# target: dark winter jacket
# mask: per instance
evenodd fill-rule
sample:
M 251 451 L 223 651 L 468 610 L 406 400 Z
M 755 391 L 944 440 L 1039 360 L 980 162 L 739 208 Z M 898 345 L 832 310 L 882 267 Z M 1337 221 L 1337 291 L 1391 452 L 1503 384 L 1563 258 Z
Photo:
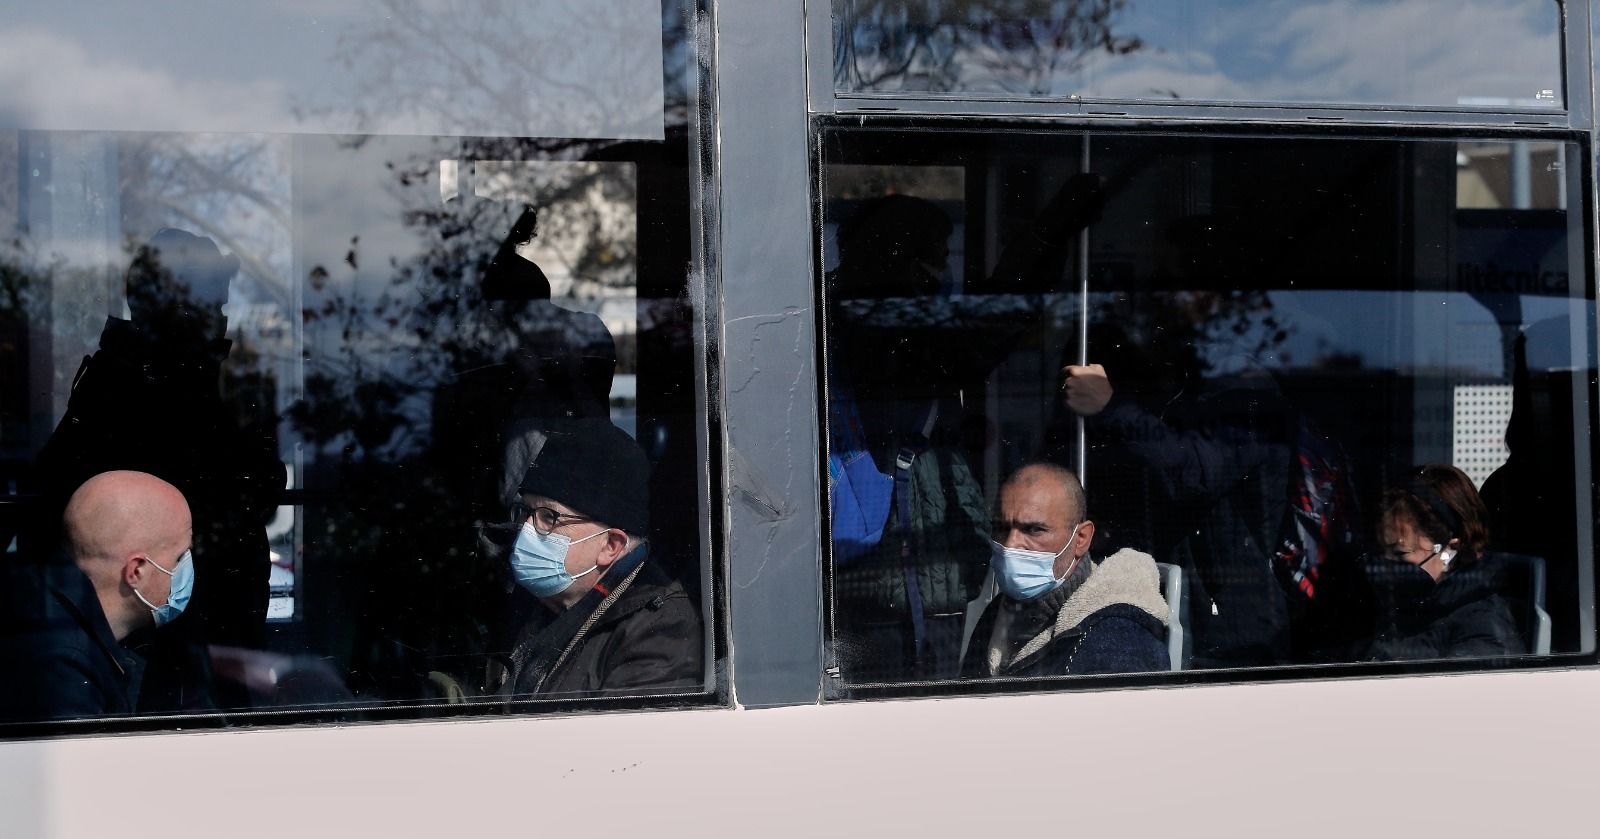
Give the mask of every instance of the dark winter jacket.
M 1196 660 L 1218 666 L 1281 663 L 1289 656 L 1289 610 L 1284 591 L 1273 570 L 1272 559 L 1287 509 L 1295 418 L 1270 375 L 1258 370 L 1198 382 L 1156 415 L 1119 390 L 1102 412 L 1088 419 L 1089 440 L 1118 449 L 1146 469 L 1156 488 L 1151 518 L 1158 532 L 1151 534 L 1151 546 L 1159 557 L 1192 570 L 1193 632 Z
M 974 630 L 963 667 L 966 678 L 1020 677 L 1165 671 L 1171 667 L 1166 640 L 1169 609 L 1161 593 L 1157 568 L 1149 555 L 1125 548 L 1100 562 L 1060 606 L 1053 619 L 1029 639 L 997 639 L 995 629 L 1003 609 L 1016 609 L 1020 605 L 1001 595 L 991 602 Z M 1022 641 L 1014 654 L 1009 651 L 1016 641 Z
M 1376 560 L 1393 573 L 1386 579 L 1380 574 L 1374 582 L 1379 594 L 1393 595 L 1380 600 L 1380 624 L 1365 657 L 1369 660 L 1392 661 L 1524 655 L 1528 651 L 1508 602 L 1500 593 L 1500 561 L 1490 552 L 1470 566 L 1452 568 L 1435 584 L 1430 584 L 1424 571 L 1390 561 Z M 1400 581 L 1406 579 L 1415 580 L 1410 585 Z
M 612 569 L 629 567 L 629 559 L 640 559 L 619 581 L 603 578 L 600 585 L 612 585 L 597 602 L 585 599 L 559 615 L 541 607 L 520 633 L 511 655 L 509 677 L 504 691 L 514 698 L 532 695 L 546 697 L 611 696 L 697 689 L 704 683 L 702 627 L 698 611 L 679 583 L 669 578 L 655 563 L 637 555 L 649 550 L 644 544 Z
M 0 721 L 32 721 L 127 714 L 135 709 L 145 662 L 116 641 L 88 579 L 77 567 L 64 561 L 55 565 L 8 565 L 0 575 L 0 671 L 6 674 L 6 687 L 0 691 Z

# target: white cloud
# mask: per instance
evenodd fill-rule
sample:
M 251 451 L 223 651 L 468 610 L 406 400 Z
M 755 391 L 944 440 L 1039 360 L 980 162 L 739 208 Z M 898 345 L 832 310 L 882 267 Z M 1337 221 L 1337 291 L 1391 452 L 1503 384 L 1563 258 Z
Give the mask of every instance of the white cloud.
M 1274 38 L 1294 44 L 1288 75 L 1307 83 L 1332 75 L 1344 89 L 1383 91 L 1398 87 L 1416 92 L 1419 99 L 1434 91 L 1450 91 L 1465 97 L 1499 97 L 1532 101 L 1542 87 L 1560 88 L 1560 39 L 1536 29 L 1526 8 L 1492 0 L 1409 0 L 1403 3 L 1383 3 L 1364 10 L 1361 26 L 1348 26 L 1349 8 L 1341 2 L 1304 5 L 1287 14 Z M 1556 5 L 1546 4 L 1555 25 Z
M 291 131 L 295 125 L 284 86 L 274 81 L 227 82 L 204 78 L 181 78 L 167 71 L 94 56 L 73 40 L 39 29 L 0 30 L 0 124 L 33 129 L 169 131 Z
M 372 11 L 362 0 L 267 0 L 262 5 L 266 8 L 278 13 L 298 18 L 303 17 L 326 20 L 356 17 L 359 13 Z

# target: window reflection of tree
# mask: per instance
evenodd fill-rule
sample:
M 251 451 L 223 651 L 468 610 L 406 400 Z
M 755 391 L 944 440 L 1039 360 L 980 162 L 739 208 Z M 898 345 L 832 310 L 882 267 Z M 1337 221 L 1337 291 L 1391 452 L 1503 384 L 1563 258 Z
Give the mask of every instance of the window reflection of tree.
M 654 102 L 633 84 L 663 69 L 638 65 L 652 54 L 631 51 L 626 34 L 607 37 L 607 29 L 630 31 L 637 25 L 614 20 L 624 9 L 614 0 L 540 0 L 535 9 L 517 10 L 495 0 L 444 4 L 423 3 L 418 0 L 380 0 L 381 10 L 341 34 L 339 59 L 353 78 L 352 106 L 364 126 L 395 113 L 421 112 L 435 125 L 470 126 L 485 124 L 487 114 L 494 125 L 569 126 L 571 136 L 603 136 L 605 126 L 647 124 L 660 116 L 644 106 Z M 690 60 L 686 3 L 668 0 L 662 4 L 665 112 L 669 123 L 686 121 Z M 402 83 L 390 70 L 396 66 L 427 67 L 433 84 Z M 559 70 L 576 66 L 610 71 L 580 78 L 564 75 Z M 611 50 L 602 60 L 592 57 L 595 50 Z
M 50 345 L 37 340 L 61 328 L 62 312 L 52 312 L 55 289 L 100 285 L 107 270 L 119 277 L 143 241 L 164 227 L 179 227 L 200 232 L 240 259 L 241 270 L 235 280 L 234 301 L 256 304 L 260 311 L 249 327 L 233 318 L 229 334 L 234 346 L 222 365 L 222 400 L 240 426 L 270 430 L 276 425 L 280 377 L 295 355 L 289 326 L 290 286 L 285 274 L 290 228 L 286 198 L 277 190 L 285 164 L 281 144 L 260 135 L 128 134 L 116 137 L 114 197 L 119 210 L 122 259 L 112 266 L 81 263 L 26 233 L 28 226 L 12 221 L 22 233 L 0 245 L 0 439 L 0 456 L 13 461 L 4 474 L 21 490 L 29 485 L 27 465 L 56 423 L 47 399 L 70 389 L 77 356 L 58 366 L 53 380 L 35 381 L 42 367 L 29 354 Z M 15 180 L 0 193 L 16 195 Z
M 342 500 L 318 507 L 312 549 L 349 584 L 342 609 L 352 622 L 353 688 L 392 699 L 416 694 L 431 669 L 466 678 L 465 662 L 492 644 L 504 601 L 502 557 L 473 537 L 473 522 L 497 523 L 504 515 L 491 493 L 503 455 L 498 444 L 511 404 L 487 412 L 454 404 L 465 380 L 490 381 L 510 402 L 530 394 L 517 360 L 571 327 L 553 311 L 563 305 L 588 308 L 603 298 L 634 298 L 640 265 L 631 223 L 638 186 L 631 164 L 541 165 L 605 154 L 614 145 L 598 141 L 473 138 L 432 142 L 429 149 L 384 162 L 404 227 L 419 245 L 414 255 L 386 266 L 353 235 L 343 262 L 313 265 L 307 273 L 306 330 L 333 338 L 308 363 L 305 399 L 291 411 L 293 426 L 313 448 L 321 484 Z M 482 280 L 523 205 L 521 200 L 536 201 L 542 268 L 573 277 L 570 293 L 540 307 L 485 296 Z M 477 161 L 480 186 L 485 171 L 499 170 L 512 185 L 505 201 L 482 197 L 481 191 L 441 201 L 440 160 Z M 374 271 L 389 276 L 381 285 L 356 280 Z M 521 182 L 535 170 L 538 184 Z M 630 223 L 618 225 L 619 207 Z
M 18 237 L 0 243 L 0 461 L 5 463 L 3 477 L 13 486 L 31 453 L 50 431 L 33 429 L 34 413 L 29 392 L 40 388 L 30 380 L 29 337 L 31 330 L 37 329 L 48 308 L 48 291 L 63 268 L 59 263 L 41 259 L 25 238 Z M 17 523 L 0 518 L 0 540 L 9 544 Z M 5 504 L 0 516 L 13 512 L 14 507 Z
M 1141 38 L 1116 32 L 1114 28 L 1128 0 L 893 0 L 836 0 L 835 79 L 841 89 L 862 92 L 897 90 L 948 92 L 995 86 L 1006 92 L 1033 95 L 1070 94 L 1057 88 L 1059 77 L 1078 72 L 1093 54 L 1124 55 L 1143 48 Z
M 293 426 L 313 447 L 319 486 L 339 496 L 337 502 L 318 506 L 307 553 L 344 580 L 341 610 L 355 630 L 327 640 L 350 651 L 357 692 L 390 698 L 416 695 L 428 670 L 463 673 L 466 661 L 489 650 L 505 599 L 502 555 L 474 538 L 472 524 L 504 517 L 482 490 L 503 454 L 492 444 L 507 417 L 481 416 L 483 434 L 461 435 L 459 409 L 450 428 L 441 428 L 441 408 L 457 408 L 445 391 L 473 371 L 515 366 L 507 360 L 550 340 L 552 306 L 521 308 L 485 297 L 482 278 L 526 199 L 539 207 L 537 242 L 545 270 L 574 277 L 570 293 L 555 299 L 554 307 L 591 308 L 598 300 L 647 294 L 642 273 L 671 274 L 671 261 L 643 264 L 633 222 L 644 201 L 660 202 L 662 195 L 640 193 L 644 170 L 683 150 L 681 141 L 663 144 L 546 139 L 472 138 L 440 140 L 383 162 L 402 224 L 417 245 L 415 254 L 388 265 L 361 239 L 352 237 L 344 260 L 313 265 L 307 275 L 306 332 L 332 338 L 308 362 L 306 397 L 292 412 Z M 473 182 L 450 201 L 441 200 L 440 160 L 477 161 Z M 629 336 L 617 335 L 618 372 L 634 372 Z M 658 301 L 649 300 L 639 313 L 641 330 Z M 657 350 L 669 323 L 646 338 Z M 643 363 L 676 365 L 657 356 Z
M 515 201 L 477 200 L 440 202 L 437 182 L 440 160 L 446 155 L 493 161 L 513 171 L 517 163 L 539 164 L 553 157 L 581 157 L 606 145 L 589 141 L 477 138 L 438 144 L 433 152 L 387 162 L 405 225 L 421 244 L 417 255 L 392 266 L 390 281 L 374 292 L 353 280 L 366 260 L 359 236 L 352 237 L 343 263 L 311 266 L 305 282 L 320 302 L 301 312 L 309 328 L 338 335 L 338 352 L 317 354 L 307 374 L 307 401 L 295 411 L 298 426 L 325 456 L 390 458 L 411 455 L 427 445 L 428 409 L 414 398 L 457 371 L 502 362 L 506 353 L 534 339 L 539 321 L 503 321 L 500 309 L 487 305 L 479 282 L 521 206 Z M 632 203 L 636 182 L 627 168 L 602 165 L 549 167 L 538 188 L 539 240 L 574 280 L 570 300 L 591 302 L 633 292 L 637 274 L 635 243 L 613 224 L 616 206 Z
M 279 388 L 295 389 L 291 373 L 297 354 L 290 322 L 294 307 L 288 264 L 292 227 L 288 203 L 286 141 L 259 135 L 136 134 L 122 139 L 118 153 L 124 248 L 130 259 L 138 243 L 165 226 L 178 226 L 205 235 L 241 261 L 232 297 L 236 314 L 230 318 L 230 337 L 235 344 L 223 366 L 223 393 L 235 396 L 228 404 L 254 412 L 240 422 L 275 424 Z

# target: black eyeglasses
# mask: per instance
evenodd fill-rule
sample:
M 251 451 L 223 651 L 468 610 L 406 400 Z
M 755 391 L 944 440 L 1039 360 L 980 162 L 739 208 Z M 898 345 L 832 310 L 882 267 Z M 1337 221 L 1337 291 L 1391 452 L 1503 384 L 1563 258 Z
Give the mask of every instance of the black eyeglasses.
M 537 532 L 543 536 L 549 536 L 556 528 L 570 524 L 592 522 L 593 519 L 578 515 L 561 513 L 547 506 L 536 506 L 530 507 L 520 502 L 512 504 L 512 522 L 518 525 L 531 519 Z

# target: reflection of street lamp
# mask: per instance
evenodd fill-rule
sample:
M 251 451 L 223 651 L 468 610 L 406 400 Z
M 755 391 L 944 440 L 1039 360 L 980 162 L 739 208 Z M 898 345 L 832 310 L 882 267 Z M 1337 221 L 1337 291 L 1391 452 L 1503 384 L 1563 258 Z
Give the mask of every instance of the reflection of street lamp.
M 439 161 L 440 175 L 439 181 L 441 202 L 448 203 L 461 195 L 460 185 L 460 161 L 452 159 L 443 159 Z
M 1559 142 L 1555 144 L 1555 160 L 1552 165 L 1557 186 L 1557 208 L 1563 211 L 1568 209 L 1568 184 L 1566 170 L 1566 143 Z
M 1509 163 L 1509 173 L 1511 205 L 1513 209 L 1528 209 L 1532 208 L 1531 169 L 1532 165 L 1530 147 L 1527 141 L 1518 140 L 1511 143 Z

